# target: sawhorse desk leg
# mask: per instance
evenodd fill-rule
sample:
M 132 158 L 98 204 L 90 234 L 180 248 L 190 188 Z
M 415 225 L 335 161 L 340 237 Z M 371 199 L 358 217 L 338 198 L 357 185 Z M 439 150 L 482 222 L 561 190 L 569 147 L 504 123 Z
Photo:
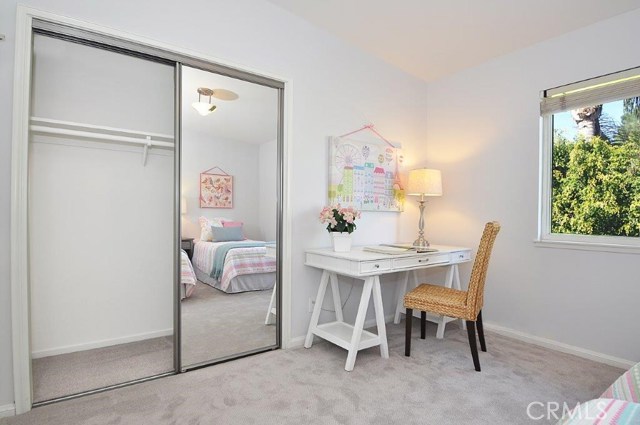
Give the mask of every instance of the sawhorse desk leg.
M 323 270 L 320 283 L 317 294 L 316 299 L 315 305 L 312 314 L 311 319 L 308 330 L 305 340 L 304 347 L 309 349 L 312 345 L 314 336 L 314 332 L 316 329 L 321 311 L 323 300 L 325 296 L 326 290 L 329 280 L 329 271 Z
M 271 317 L 272 313 L 275 317 L 276 315 L 276 301 L 277 285 L 275 282 L 274 285 L 272 292 L 270 301 L 265 320 L 265 325 L 269 325 L 271 322 Z
M 364 324 L 369 303 L 372 296 L 374 306 L 381 358 L 389 358 L 388 344 L 386 334 L 386 329 L 379 276 L 365 277 L 363 289 L 351 337 L 345 347 L 348 352 L 344 370 L 353 371 L 364 328 Z M 313 343 L 314 333 L 318 328 L 318 323 L 327 287 L 330 283 L 337 323 L 344 321 L 337 276 L 335 273 L 324 270 L 321 279 L 308 331 L 305 340 L 304 348 L 310 348 Z
M 450 288 L 461 290 L 458 265 L 454 264 L 448 268 L 445 283 L 445 287 Z M 447 322 L 451 320 L 446 316 L 439 316 L 437 323 L 438 325 L 436 333 L 436 338 L 441 339 L 444 337 L 445 327 Z M 461 322 L 461 327 L 466 330 L 466 325 L 462 319 Z

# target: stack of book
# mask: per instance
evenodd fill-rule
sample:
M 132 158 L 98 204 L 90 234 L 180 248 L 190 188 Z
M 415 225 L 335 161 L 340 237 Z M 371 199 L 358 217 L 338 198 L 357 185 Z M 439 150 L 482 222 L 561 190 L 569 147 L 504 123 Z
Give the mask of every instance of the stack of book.
M 414 246 L 410 244 L 381 244 L 379 245 L 371 246 L 367 246 L 363 247 L 363 250 L 373 252 L 394 255 L 404 254 L 412 252 L 434 252 L 438 249 L 420 247 L 420 248 Z

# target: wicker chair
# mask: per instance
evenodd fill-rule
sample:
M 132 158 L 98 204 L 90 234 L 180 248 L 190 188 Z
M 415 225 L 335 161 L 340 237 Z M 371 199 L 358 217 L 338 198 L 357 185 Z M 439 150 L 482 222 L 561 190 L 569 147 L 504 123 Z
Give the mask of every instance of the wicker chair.
M 404 305 L 406 309 L 406 328 L 405 355 L 410 356 L 413 309 L 421 310 L 421 339 L 425 339 L 426 319 L 426 312 L 466 320 L 469 342 L 476 372 L 481 370 L 477 351 L 475 326 L 477 322 L 478 335 L 482 352 L 486 352 L 486 346 L 484 336 L 481 311 L 483 304 L 483 298 L 486 275 L 491 254 L 495 239 L 500 229 L 500 224 L 494 221 L 486 224 L 484 230 L 475 259 L 467 291 L 463 291 L 430 284 L 422 284 L 406 294 L 404 298 Z

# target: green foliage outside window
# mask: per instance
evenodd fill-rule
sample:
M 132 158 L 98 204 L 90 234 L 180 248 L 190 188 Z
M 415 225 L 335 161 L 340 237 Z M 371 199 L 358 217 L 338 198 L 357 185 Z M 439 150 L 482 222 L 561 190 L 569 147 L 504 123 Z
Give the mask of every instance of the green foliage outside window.
M 640 118 L 639 109 L 625 103 L 625 111 L 619 126 L 611 136 L 587 137 L 579 135 L 573 140 L 568 140 L 559 132 L 554 133 L 552 163 L 552 199 L 551 232 L 556 233 L 592 235 L 627 236 L 640 237 Z

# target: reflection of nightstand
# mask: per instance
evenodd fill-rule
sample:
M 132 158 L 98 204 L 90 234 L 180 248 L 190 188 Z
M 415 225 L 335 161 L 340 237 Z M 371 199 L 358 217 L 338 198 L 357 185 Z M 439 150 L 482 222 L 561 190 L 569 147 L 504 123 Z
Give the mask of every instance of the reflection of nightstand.
M 194 238 L 183 238 L 181 241 L 181 249 L 185 250 L 190 260 L 192 260 L 193 255 L 194 243 Z

